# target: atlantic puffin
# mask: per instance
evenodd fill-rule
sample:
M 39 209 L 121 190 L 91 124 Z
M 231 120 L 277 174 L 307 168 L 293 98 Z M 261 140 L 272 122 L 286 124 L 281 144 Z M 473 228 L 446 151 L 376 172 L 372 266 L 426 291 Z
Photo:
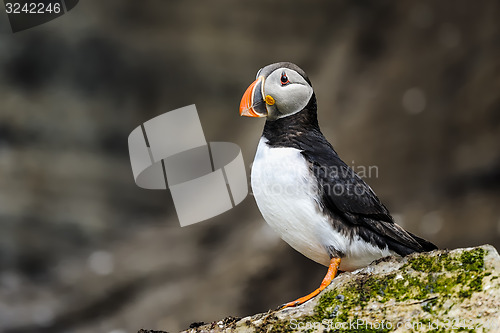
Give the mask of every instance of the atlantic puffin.
M 392 255 L 404 256 L 416 252 L 425 252 L 437 249 L 435 245 L 405 230 L 395 222 L 388 210 L 372 190 L 339 156 L 320 130 L 317 118 L 317 103 L 311 82 L 305 72 L 295 64 L 288 62 L 278 62 L 259 69 L 254 82 L 245 91 L 240 104 L 240 115 L 252 117 L 267 117 L 251 170 L 251 186 L 258 208 L 266 221 L 290 246 L 310 259 L 329 268 L 319 288 L 308 295 L 285 304 L 281 308 L 296 306 L 310 300 L 328 286 L 339 270 L 352 271 L 366 266 L 376 259 Z

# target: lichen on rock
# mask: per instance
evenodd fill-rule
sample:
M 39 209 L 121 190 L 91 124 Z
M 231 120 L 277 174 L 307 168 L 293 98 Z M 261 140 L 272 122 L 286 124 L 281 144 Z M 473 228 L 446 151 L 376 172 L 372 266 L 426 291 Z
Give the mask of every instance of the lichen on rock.
M 500 257 L 493 246 L 486 245 L 480 247 L 451 250 L 439 250 L 428 253 L 415 254 L 405 257 L 389 257 L 381 259 L 362 269 L 351 273 L 343 273 L 336 277 L 329 287 L 314 299 L 298 307 L 265 313 L 230 321 L 220 321 L 190 329 L 184 332 L 322 332 L 326 331 L 355 332 L 446 332 L 455 331 L 478 332 L 500 332 Z

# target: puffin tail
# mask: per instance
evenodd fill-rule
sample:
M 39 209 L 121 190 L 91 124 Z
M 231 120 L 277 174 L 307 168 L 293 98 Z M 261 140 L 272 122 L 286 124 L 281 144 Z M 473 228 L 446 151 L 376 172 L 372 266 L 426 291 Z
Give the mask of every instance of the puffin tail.
M 422 248 L 423 250 L 419 252 L 427 252 L 432 251 L 438 249 L 438 247 L 434 244 L 430 242 L 411 233 L 409 233 L 411 237 L 415 239 L 419 244 Z

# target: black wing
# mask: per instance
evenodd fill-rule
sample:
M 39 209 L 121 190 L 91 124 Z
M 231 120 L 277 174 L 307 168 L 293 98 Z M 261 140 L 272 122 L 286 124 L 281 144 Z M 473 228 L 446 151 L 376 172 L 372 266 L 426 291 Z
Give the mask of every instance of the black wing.
M 435 245 L 411 234 L 395 223 L 387 208 L 382 204 L 372 189 L 348 166 L 342 161 L 333 148 L 321 134 L 311 140 L 312 145 L 305 144 L 302 151 L 303 155 L 308 161 L 315 176 L 319 183 L 322 199 L 323 209 L 335 219 L 339 218 L 350 225 L 347 229 L 354 230 L 366 241 L 374 243 L 383 248 L 387 244 L 390 249 L 399 254 L 404 255 L 414 252 L 421 252 L 436 249 Z

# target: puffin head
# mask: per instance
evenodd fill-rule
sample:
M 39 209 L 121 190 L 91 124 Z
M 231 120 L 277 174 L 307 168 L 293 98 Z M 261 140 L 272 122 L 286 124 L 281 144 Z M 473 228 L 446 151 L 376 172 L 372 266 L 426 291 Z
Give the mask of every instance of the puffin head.
M 259 70 L 256 76 L 256 80 L 248 87 L 243 96 L 240 105 L 240 115 L 252 117 L 266 117 L 271 121 L 285 117 L 296 113 L 304 109 L 310 100 L 313 94 L 313 90 L 311 82 L 303 70 L 293 63 L 287 62 L 281 62 L 269 65 Z

